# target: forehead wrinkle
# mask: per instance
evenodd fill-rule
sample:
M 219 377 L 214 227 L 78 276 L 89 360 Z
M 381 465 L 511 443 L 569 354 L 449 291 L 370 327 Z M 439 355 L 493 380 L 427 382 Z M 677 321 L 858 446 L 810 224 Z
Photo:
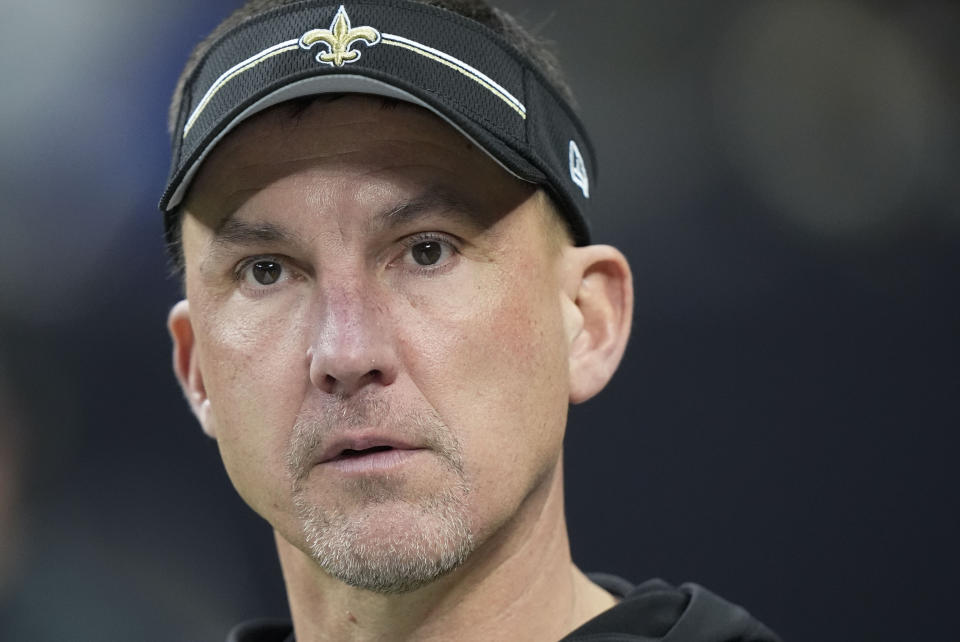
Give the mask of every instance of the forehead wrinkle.
M 376 230 L 388 230 L 410 224 L 427 216 L 439 214 L 445 215 L 476 228 L 481 228 L 486 226 L 479 210 L 465 198 L 445 188 L 432 187 L 410 199 L 402 201 L 393 206 L 378 213 L 371 221 L 371 227 Z
M 341 175 L 355 172 L 365 167 L 369 168 L 357 174 L 356 178 L 374 176 L 400 168 L 436 172 L 439 168 L 433 163 L 413 163 L 402 153 L 410 144 L 400 139 L 384 139 L 377 152 L 375 166 L 371 167 L 370 149 L 361 142 L 324 148 L 319 142 L 291 153 L 290 148 L 283 148 L 282 158 L 272 157 L 271 152 L 259 153 L 255 159 L 245 162 L 232 158 L 228 163 L 228 171 L 220 172 L 218 189 L 222 193 L 217 200 L 217 210 L 230 211 L 237 209 L 237 204 L 243 202 L 271 184 L 304 173 L 305 180 L 314 181 L 309 172 L 316 168 L 333 168 Z M 418 142 L 418 153 L 438 158 L 443 158 L 459 151 L 448 146 L 425 140 Z M 400 150 L 401 154 L 393 154 L 392 150 Z

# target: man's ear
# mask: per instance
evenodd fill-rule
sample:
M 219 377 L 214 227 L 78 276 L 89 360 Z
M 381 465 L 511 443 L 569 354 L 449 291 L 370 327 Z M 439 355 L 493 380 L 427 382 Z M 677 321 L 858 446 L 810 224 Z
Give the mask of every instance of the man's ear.
M 189 304 L 187 300 L 182 300 L 173 306 L 168 317 L 168 328 L 173 344 L 173 369 L 192 411 L 199 421 L 204 432 L 212 438 L 216 437 L 210 405 L 206 392 L 197 356 L 195 338 L 190 317 Z
M 633 289 L 631 272 L 626 259 L 621 252 L 611 246 L 593 245 L 593 246 L 565 248 L 564 264 L 565 318 L 569 343 L 569 378 L 571 403 L 580 403 L 596 395 L 608 382 L 621 361 L 630 333 L 633 311 Z

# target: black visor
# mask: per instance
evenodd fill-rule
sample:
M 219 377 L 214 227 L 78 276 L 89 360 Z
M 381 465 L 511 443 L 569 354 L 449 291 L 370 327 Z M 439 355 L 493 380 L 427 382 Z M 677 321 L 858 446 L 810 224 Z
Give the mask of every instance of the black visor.
M 525 57 L 493 31 L 479 23 L 446 10 L 401 0 L 377 0 L 343 4 L 309 1 L 291 4 L 247 20 L 217 40 L 187 79 L 173 136 L 171 174 L 160 205 L 169 235 L 178 207 L 203 160 L 226 134 L 250 116 L 280 102 L 299 97 L 330 93 L 356 93 L 386 96 L 417 104 L 439 115 L 516 177 L 546 187 L 558 204 L 579 246 L 589 243 L 588 208 L 597 170 L 593 150 L 582 125 L 569 105 Z

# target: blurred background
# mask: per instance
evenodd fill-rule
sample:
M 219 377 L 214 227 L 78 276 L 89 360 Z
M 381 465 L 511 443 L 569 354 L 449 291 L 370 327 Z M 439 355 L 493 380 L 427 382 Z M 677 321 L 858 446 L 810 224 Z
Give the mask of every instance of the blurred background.
M 567 438 L 568 508 L 575 560 L 585 569 L 700 583 L 742 604 L 789 640 L 930 640 L 956 637 L 950 618 L 960 575 L 957 446 L 960 394 L 960 179 L 960 5 L 954 2 L 501 1 L 524 22 L 557 43 L 600 157 L 595 237 L 622 247 L 632 262 L 638 292 L 634 335 L 621 371 L 604 394 L 573 411 Z M 231 0 L 4 2 L 0 39 L 0 612 L 1 640 L 220 640 L 237 620 L 287 612 L 270 530 L 233 493 L 213 445 L 197 428 L 172 377 L 164 320 L 180 286 L 168 274 L 157 207 L 169 164 L 165 122 L 169 96 L 190 48 L 236 6 Z

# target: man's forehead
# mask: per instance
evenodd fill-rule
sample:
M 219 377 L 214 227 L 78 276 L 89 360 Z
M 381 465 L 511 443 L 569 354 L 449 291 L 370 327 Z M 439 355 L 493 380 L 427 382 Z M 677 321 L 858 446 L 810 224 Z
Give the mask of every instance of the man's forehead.
M 444 220 L 472 233 L 492 228 L 501 218 L 516 209 L 536 191 L 538 186 L 516 179 L 449 125 L 425 109 L 376 97 L 349 95 L 330 99 L 304 101 L 276 106 L 233 131 L 207 160 L 190 189 L 185 207 L 186 214 L 212 233 L 210 249 L 269 243 L 303 245 L 298 236 L 322 228 L 327 218 L 350 230 L 375 236 L 383 232 L 407 229 L 427 219 Z M 319 218 L 297 217 L 306 209 Z M 534 204 L 543 208 L 547 198 Z
M 405 190 L 422 203 L 428 196 L 433 205 L 470 205 L 478 184 L 495 191 L 529 189 L 533 187 L 509 175 L 465 137 L 432 113 L 415 105 L 365 95 L 344 95 L 281 104 L 259 114 L 229 133 L 205 161 L 187 195 L 186 211 L 219 222 L 263 188 L 301 173 L 303 181 L 316 180 L 309 170 L 316 169 L 328 180 L 350 180 L 352 189 L 360 195 L 385 190 L 385 183 L 413 182 Z
M 441 216 L 445 219 L 457 222 L 460 226 L 478 229 L 488 227 L 496 222 L 496 217 L 484 209 L 475 200 L 441 186 L 432 186 L 409 197 L 404 196 L 368 213 L 359 223 L 364 231 L 374 234 L 407 227 L 429 217 Z M 213 243 L 222 245 L 254 244 L 260 242 L 281 242 L 287 244 L 295 244 L 299 241 L 296 232 L 277 215 L 268 211 L 239 214 L 234 210 L 214 221 L 208 219 L 204 221 L 213 233 Z

